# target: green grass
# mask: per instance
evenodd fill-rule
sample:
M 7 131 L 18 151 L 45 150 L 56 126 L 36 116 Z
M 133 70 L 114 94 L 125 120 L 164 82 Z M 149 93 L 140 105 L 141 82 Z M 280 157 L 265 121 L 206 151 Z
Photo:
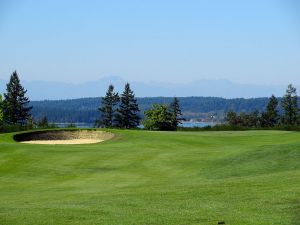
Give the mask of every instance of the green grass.
M 84 224 L 149 225 L 176 225 L 193 224 L 214 225 L 221 221 L 231 225 L 300 225 L 300 132 L 268 131 L 211 132 L 158 132 L 136 131 L 112 131 L 119 136 L 113 140 L 97 144 L 60 146 L 31 145 L 13 142 L 12 134 L 0 134 L 0 225 L 80 225 Z

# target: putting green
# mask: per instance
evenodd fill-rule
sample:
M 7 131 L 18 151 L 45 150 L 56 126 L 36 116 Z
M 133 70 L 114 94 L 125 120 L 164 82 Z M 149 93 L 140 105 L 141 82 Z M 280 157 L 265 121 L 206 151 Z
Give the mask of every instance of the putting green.
M 117 136 L 105 142 L 85 145 L 34 145 L 15 142 L 12 134 L 0 134 L 0 225 L 26 225 L 107 224 L 130 225 L 134 224 L 169 225 L 190 224 L 213 225 L 221 221 L 231 225 L 283 225 L 300 224 L 300 132 L 268 131 L 216 132 L 160 132 L 111 130 Z

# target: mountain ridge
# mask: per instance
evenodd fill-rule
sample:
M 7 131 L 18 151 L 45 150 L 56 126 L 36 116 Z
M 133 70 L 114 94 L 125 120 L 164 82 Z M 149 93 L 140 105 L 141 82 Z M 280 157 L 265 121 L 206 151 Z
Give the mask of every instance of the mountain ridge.
M 200 79 L 192 82 L 180 83 L 140 82 L 130 81 L 131 86 L 137 97 L 156 97 L 160 96 L 171 97 L 177 96 L 184 97 L 198 96 L 209 97 L 236 98 L 249 98 L 268 97 L 273 94 L 277 96 L 283 96 L 287 85 L 267 85 L 245 84 L 238 84 L 225 79 L 216 80 Z M 32 100 L 46 100 L 69 99 L 73 99 L 104 96 L 109 84 L 113 84 L 118 92 L 122 92 L 124 86 L 127 81 L 119 76 L 108 76 L 97 80 L 80 83 L 71 83 L 51 81 L 44 81 L 40 80 L 32 81 L 21 81 L 22 85 L 28 90 L 27 95 Z M 8 81 L 0 80 L 0 90 L 2 94 L 5 90 L 5 85 Z

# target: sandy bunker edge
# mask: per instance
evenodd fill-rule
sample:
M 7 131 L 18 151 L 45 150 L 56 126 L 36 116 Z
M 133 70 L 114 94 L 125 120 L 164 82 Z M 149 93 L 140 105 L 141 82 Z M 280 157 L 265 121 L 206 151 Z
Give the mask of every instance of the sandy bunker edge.
M 88 144 L 102 142 L 110 139 L 114 137 L 115 135 L 109 132 L 96 130 L 49 130 L 47 131 L 39 131 L 27 132 L 14 135 L 14 140 L 21 143 L 34 144 L 47 144 L 51 145 L 60 144 Z

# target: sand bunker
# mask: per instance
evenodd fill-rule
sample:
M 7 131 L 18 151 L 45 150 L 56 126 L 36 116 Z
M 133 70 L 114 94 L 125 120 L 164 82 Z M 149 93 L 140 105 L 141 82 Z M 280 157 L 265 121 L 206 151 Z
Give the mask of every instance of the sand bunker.
M 53 130 L 51 131 L 42 131 L 28 132 L 15 135 L 14 138 L 17 142 L 32 144 L 47 144 L 51 145 L 62 144 L 88 144 L 101 142 L 110 139 L 115 136 L 111 133 L 103 131 L 91 130 Z

